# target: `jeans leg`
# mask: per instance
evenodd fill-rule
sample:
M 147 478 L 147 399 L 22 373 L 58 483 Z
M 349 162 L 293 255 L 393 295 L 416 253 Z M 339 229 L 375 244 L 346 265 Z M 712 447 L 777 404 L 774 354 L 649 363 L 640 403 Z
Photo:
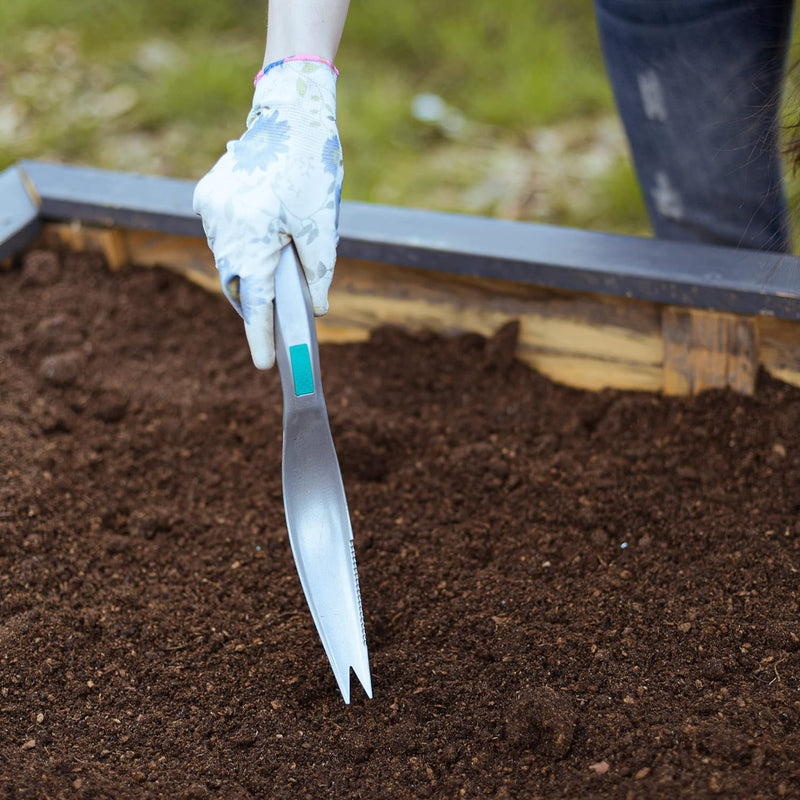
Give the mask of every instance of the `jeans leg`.
M 631 147 L 636 170 L 653 230 L 658 237 L 779 251 L 790 250 L 788 215 L 781 168 L 779 106 L 790 37 L 793 0 L 594 0 L 608 74 Z

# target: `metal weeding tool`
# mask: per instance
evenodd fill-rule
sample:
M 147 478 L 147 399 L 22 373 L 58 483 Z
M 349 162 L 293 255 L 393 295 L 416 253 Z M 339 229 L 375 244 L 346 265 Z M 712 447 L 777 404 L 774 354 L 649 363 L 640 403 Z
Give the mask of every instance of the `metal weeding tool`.
M 283 248 L 275 276 L 276 355 L 283 389 L 283 455 L 282 466 L 283 494 L 287 527 L 295 563 L 312 616 L 345 703 L 350 703 L 350 667 L 354 671 L 368 696 L 373 696 L 351 525 L 339 465 L 333 443 L 321 384 L 317 336 L 308 289 L 293 243 Z

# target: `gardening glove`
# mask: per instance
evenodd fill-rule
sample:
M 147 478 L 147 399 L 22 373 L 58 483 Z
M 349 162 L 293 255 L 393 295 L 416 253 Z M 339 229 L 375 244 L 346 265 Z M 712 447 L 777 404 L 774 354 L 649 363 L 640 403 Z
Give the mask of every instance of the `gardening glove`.
M 194 210 L 200 214 L 225 295 L 244 320 L 245 332 L 255 366 L 263 370 L 272 366 L 275 358 L 273 313 L 274 275 L 281 250 L 293 239 L 308 283 L 315 316 L 328 312 L 327 296 L 333 273 L 338 235 L 338 214 L 343 176 L 343 165 L 336 121 L 336 71 L 332 64 L 307 57 L 295 57 L 268 66 L 257 76 L 253 105 L 242 138 L 227 143 L 227 151 L 198 184 L 194 193 Z

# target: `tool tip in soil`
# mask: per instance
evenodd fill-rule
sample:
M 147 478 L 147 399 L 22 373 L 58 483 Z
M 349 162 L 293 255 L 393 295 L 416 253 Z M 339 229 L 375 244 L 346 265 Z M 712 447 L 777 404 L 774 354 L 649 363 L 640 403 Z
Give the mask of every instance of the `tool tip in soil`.
M 332 663 L 334 673 L 339 689 L 346 704 L 350 704 L 351 700 L 351 669 L 362 686 L 368 698 L 372 700 L 373 692 L 371 678 L 366 652 L 361 664 L 347 664 L 343 667 Z

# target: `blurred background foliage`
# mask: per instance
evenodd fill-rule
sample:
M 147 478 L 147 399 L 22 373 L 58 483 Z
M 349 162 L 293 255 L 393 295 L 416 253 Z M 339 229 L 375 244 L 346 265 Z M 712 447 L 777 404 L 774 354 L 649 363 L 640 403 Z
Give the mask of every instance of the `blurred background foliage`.
M 556 223 L 624 233 L 648 233 L 648 225 L 605 74 L 590 0 L 430 0 L 423 2 L 353 1 L 339 56 L 339 125 L 345 153 L 345 198 Z M 252 76 L 261 65 L 265 35 L 264 0 L 67 0 L 2 0 L 0 7 L 0 169 L 22 158 L 40 158 L 193 179 L 199 178 L 223 151 L 226 140 L 239 136 L 252 98 Z

